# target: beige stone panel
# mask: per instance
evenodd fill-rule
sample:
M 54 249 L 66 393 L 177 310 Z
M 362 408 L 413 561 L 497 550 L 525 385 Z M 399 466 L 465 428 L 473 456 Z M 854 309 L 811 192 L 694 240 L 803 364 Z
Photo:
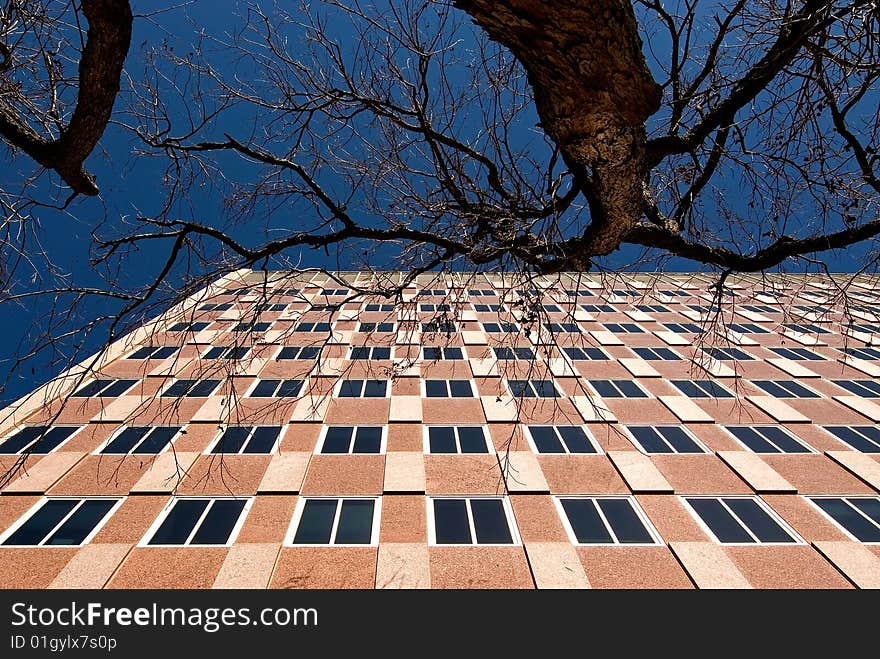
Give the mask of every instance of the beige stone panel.
M 589 332 L 589 333 L 595 341 L 601 345 L 606 345 L 610 346 L 615 345 L 619 346 L 625 344 L 618 336 L 611 332 L 607 331 L 598 331 L 594 330 Z
M 673 492 L 673 488 L 649 457 L 637 451 L 611 451 L 607 454 L 631 490 L 636 493 L 645 492 L 661 493 L 666 492 Z
M 326 416 L 327 410 L 331 400 L 329 395 L 316 397 L 308 396 L 298 401 L 292 412 L 291 421 L 323 421 Z
M 784 358 L 768 358 L 766 361 L 792 377 L 801 378 L 807 378 L 820 377 L 820 375 L 802 365 L 796 361 Z
M 731 330 L 727 330 L 726 335 L 726 340 L 735 345 L 742 346 L 754 346 L 759 345 L 759 343 L 746 335 L 742 333 L 736 332 Z
M 476 377 L 494 376 L 498 376 L 497 361 L 493 358 L 471 358 L 469 361 L 472 372 Z
M 671 542 L 670 547 L 695 583 L 699 588 L 720 589 L 748 589 L 752 586 L 720 545 L 709 542 Z
M 191 358 L 182 358 L 178 355 L 172 355 L 161 362 L 147 374 L 150 378 L 155 376 L 164 377 L 172 376 L 182 372 L 192 364 L 195 360 Z
M 736 314 L 754 322 L 770 322 L 771 318 L 759 313 L 748 310 L 743 309 L 738 306 L 735 310 Z
M 549 368 L 552 375 L 559 377 L 565 377 L 578 376 L 579 374 L 575 368 L 574 365 L 565 359 L 561 358 L 553 358 L 549 360 Z
M 205 402 L 191 417 L 191 421 L 198 422 L 221 422 L 227 419 L 234 404 L 231 398 L 227 396 L 210 396 Z
M 684 396 L 672 395 L 661 395 L 656 398 L 666 407 L 681 421 L 687 423 L 691 422 L 698 423 L 712 423 L 714 418 L 690 399 Z
M 603 399 L 598 397 L 580 396 L 574 396 L 570 398 L 578 412 L 586 422 L 598 421 L 611 422 L 616 422 L 617 420 L 614 414 L 608 408 Z
M 131 396 L 121 396 L 107 405 L 96 415 L 92 418 L 92 422 L 125 422 L 131 415 L 153 397 Z
M 130 544 L 89 544 L 82 547 L 66 565 L 50 584 L 48 588 L 61 589 L 100 589 L 105 585 L 131 548 Z
M 624 310 L 625 314 L 634 321 L 639 322 L 651 322 L 654 320 L 653 317 L 646 313 L 639 310 Z
M 286 452 L 274 455 L 269 464 L 257 489 L 258 493 L 277 492 L 299 492 L 312 454 L 304 452 Z
M 796 492 L 797 488 L 790 483 L 757 455 L 746 451 L 720 451 L 717 455 L 758 493 Z
M 482 396 L 481 401 L 487 421 L 517 421 L 519 414 L 519 407 L 518 402 L 513 396 Z
M 622 358 L 618 361 L 635 377 L 660 377 L 661 374 L 647 361 L 639 358 Z
M 213 584 L 213 588 L 224 589 L 263 589 L 267 587 L 273 571 L 280 548 L 278 544 L 245 543 L 232 545 Z
M 776 421 L 780 423 L 808 423 L 812 420 L 793 408 L 789 405 L 781 400 L 771 396 L 750 395 L 745 398 Z
M 880 422 L 880 406 L 864 398 L 857 396 L 851 396 L 842 395 L 838 396 L 833 396 L 833 399 L 862 415 L 874 422 Z
M 691 345 L 691 341 L 679 334 L 669 331 L 655 331 L 654 334 L 669 346 L 687 346 Z
M 424 492 L 426 488 L 426 479 L 424 454 L 415 452 L 390 452 L 386 454 L 384 477 L 384 492 Z
M 56 452 L 39 457 L 38 461 L 31 465 L 27 465 L 17 473 L 15 477 L 3 489 L 5 494 L 16 493 L 20 494 L 29 492 L 40 493 L 44 492 L 63 476 L 84 456 L 80 453 L 62 452 Z
M 194 344 L 211 344 L 225 332 L 223 330 L 215 329 L 207 329 L 198 332 L 186 341 L 187 343 Z
M 584 310 L 579 308 L 575 308 L 573 316 L 576 321 L 589 322 L 595 321 L 595 317 L 591 314 Z
M 880 366 L 874 363 L 869 361 L 848 356 L 837 360 L 838 361 L 872 377 L 880 377 Z
M 476 331 L 462 331 L 462 338 L 465 345 L 488 345 L 487 335 L 484 332 Z
M 807 346 L 822 346 L 827 345 L 825 342 L 818 338 L 818 334 L 809 334 L 787 329 L 780 332 L 780 334 L 801 344 Z
M 873 459 L 870 455 L 854 451 L 829 451 L 825 454 L 850 472 L 867 483 L 875 489 L 880 490 L 880 463 Z
M 376 588 L 387 589 L 426 589 L 431 587 L 429 552 L 427 545 L 419 543 L 384 543 L 379 545 L 376 579 Z
M 183 479 L 188 471 L 200 454 L 193 452 L 169 452 L 158 455 L 144 474 L 131 489 L 131 493 L 170 493 L 174 491 Z
M 390 405 L 389 422 L 422 422 L 422 405 L 421 398 L 417 396 L 392 396 L 390 400 Z
M 830 562 L 858 587 L 864 589 L 880 589 L 880 557 L 862 544 L 857 542 L 845 541 L 818 541 L 813 543 L 816 549 Z
M 537 587 L 541 589 L 585 589 L 590 588 L 590 584 L 575 548 L 570 543 L 548 542 L 530 542 L 525 544 L 526 553 Z
M 505 476 L 508 490 L 512 492 L 549 492 L 550 489 L 536 456 L 531 451 L 510 451 L 499 454 L 499 460 L 502 472 Z

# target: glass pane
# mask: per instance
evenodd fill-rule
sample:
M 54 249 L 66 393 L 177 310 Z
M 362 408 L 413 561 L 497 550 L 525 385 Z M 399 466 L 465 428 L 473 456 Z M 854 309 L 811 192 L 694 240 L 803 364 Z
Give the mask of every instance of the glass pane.
M 880 430 L 873 427 L 828 427 L 827 429 L 837 437 L 857 450 L 862 452 L 875 453 L 880 452 Z
M 86 385 L 71 395 L 71 397 L 91 397 L 96 395 L 108 385 L 108 380 L 96 380 Z
M 235 526 L 246 503 L 244 499 L 237 500 L 229 499 L 219 499 L 214 501 L 210 509 L 190 543 L 195 545 L 226 544 Z
M 147 437 L 133 452 L 135 454 L 155 454 L 160 452 L 172 439 L 180 429 L 179 427 L 154 427 Z
M 426 380 L 426 397 L 447 397 L 447 393 L 446 382 L 442 380 Z
M 639 388 L 633 380 L 615 380 L 614 382 L 626 398 L 646 398 L 647 394 Z
M 440 544 L 472 544 L 465 499 L 461 499 L 433 499 L 436 542 Z
M 105 454 L 126 454 L 150 431 L 150 427 L 131 427 L 125 429 L 104 448 L 101 452 Z
M 205 397 L 210 396 L 220 383 L 220 381 L 210 379 L 208 380 L 201 380 L 191 389 L 187 395 L 191 397 Z
M 877 527 L 842 499 L 833 498 L 823 499 L 812 499 L 816 504 L 854 536 L 861 541 L 877 541 Z
M 245 426 L 234 426 L 226 429 L 220 439 L 213 448 L 211 452 L 215 454 L 224 453 L 239 453 L 251 430 L 251 427 Z
M 284 380 L 281 385 L 276 395 L 279 397 L 294 397 L 298 396 L 302 388 L 303 382 L 300 380 L 291 379 L 293 380 Z
M 45 426 L 31 426 L 24 428 L 6 440 L 0 447 L 0 454 L 16 454 L 30 444 L 42 433 L 48 428 Z
M 374 500 L 343 500 L 334 544 L 369 544 L 371 540 L 374 506 Z
M 847 501 L 873 520 L 876 524 L 880 525 L 880 500 L 875 498 L 871 499 L 859 498 L 849 498 Z M 878 541 L 880 541 L 880 529 L 878 529 Z
M 117 380 L 104 389 L 100 394 L 100 397 L 113 397 L 121 395 L 127 391 L 138 382 L 136 380 Z
M 193 380 L 177 380 L 170 385 L 162 394 L 163 397 L 177 397 L 185 395 L 193 384 Z
M 337 426 L 327 428 L 325 440 L 321 452 L 327 454 L 343 454 L 348 453 L 351 445 L 351 439 L 353 431 L 352 427 Z
M 637 543 L 652 543 L 653 539 L 636 513 L 629 501 L 621 499 L 597 499 L 598 504 L 620 543 L 628 544 Z
M 658 433 L 654 428 L 647 426 L 628 426 L 627 428 L 647 453 L 673 453 L 672 449 L 664 442 Z
M 478 427 L 458 427 L 460 449 L 462 453 L 488 453 L 486 439 L 483 433 L 483 429 Z
M 755 430 L 751 428 L 739 427 L 730 427 L 729 430 L 735 436 L 745 445 L 751 450 L 757 453 L 777 453 L 780 451 Z
M 381 427 L 359 427 L 357 430 L 354 443 L 353 453 L 360 454 L 377 454 L 381 452 L 381 441 L 382 431 Z
M 589 440 L 585 432 L 582 428 L 575 426 L 560 426 L 558 429 L 563 441 L 568 449 L 570 453 L 595 453 L 596 451 L 593 445 Z
M 575 535 L 579 543 L 612 543 L 612 538 L 600 517 L 593 501 L 588 499 L 562 499 L 561 503 Z
M 78 500 L 57 499 L 46 501 L 27 521 L 5 540 L 4 545 L 38 545 L 52 529 L 59 524 L 64 517 L 78 504 Z
M 78 430 L 78 427 L 53 427 L 41 438 L 35 442 L 29 447 L 29 451 L 35 454 L 44 454 L 50 452 L 62 443 Z
M 563 447 L 552 427 L 542 426 L 529 426 L 529 430 L 537 450 L 540 453 L 564 453 Z
M 703 451 L 699 446 L 682 428 L 673 426 L 667 427 L 659 427 L 658 430 L 667 440 L 678 453 L 702 453 Z
M 762 542 L 795 542 L 794 538 L 781 527 L 756 501 L 749 499 L 725 499 L 724 501 L 730 508 Z
M 720 502 L 714 499 L 689 499 L 688 502 L 711 530 L 721 543 L 751 543 L 755 542 L 738 521 L 724 508 Z
M 429 437 L 429 452 L 433 454 L 452 454 L 457 452 L 453 428 L 449 427 L 429 427 L 428 431 Z
M 181 499 L 176 501 L 173 508 L 150 540 L 148 544 L 153 545 L 180 545 L 184 544 L 204 511 L 209 504 L 209 500 L 197 499 Z
M 45 544 L 50 545 L 79 545 L 108 513 L 115 504 L 115 500 L 99 499 L 101 500 L 87 500 L 82 503 L 73 515 L 64 522 L 51 536 Z
M 780 448 L 784 453 L 809 453 L 809 450 L 791 436 L 782 428 L 773 426 L 768 426 L 760 428 L 760 432 L 772 440 L 774 444 Z
M 280 383 L 280 380 L 267 379 L 258 381 L 256 386 L 251 393 L 251 397 L 273 397 L 276 389 Z
M 295 544 L 329 544 L 338 501 L 334 499 L 326 500 L 307 500 L 306 501 L 293 542 Z
M 474 499 L 470 501 L 477 544 L 509 544 L 513 542 L 502 501 L 498 499 Z
M 263 454 L 270 453 L 274 447 L 276 441 L 280 432 L 280 427 L 274 426 L 272 427 L 260 427 L 256 428 L 250 440 L 247 444 L 243 452 L 247 454 Z
M 381 398 L 386 396 L 387 384 L 388 384 L 386 380 L 366 380 L 365 393 L 364 392 L 365 397 L 377 397 Z
M 549 398 L 558 396 L 558 392 L 552 382 L 548 380 L 532 380 L 532 384 L 539 397 Z

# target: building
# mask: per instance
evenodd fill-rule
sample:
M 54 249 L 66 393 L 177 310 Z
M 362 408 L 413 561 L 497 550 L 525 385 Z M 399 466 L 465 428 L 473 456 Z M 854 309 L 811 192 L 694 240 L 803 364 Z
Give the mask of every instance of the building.
M 376 587 L 505 588 L 880 587 L 880 404 L 880 351 L 878 347 L 880 282 L 868 277 L 771 276 L 730 278 L 720 295 L 707 275 L 570 275 L 519 282 L 508 275 L 421 275 L 397 300 L 354 294 L 375 275 L 237 271 L 5 410 L 0 418 L 0 464 L 7 473 L 0 498 L 0 585 L 7 587 L 372 588 Z

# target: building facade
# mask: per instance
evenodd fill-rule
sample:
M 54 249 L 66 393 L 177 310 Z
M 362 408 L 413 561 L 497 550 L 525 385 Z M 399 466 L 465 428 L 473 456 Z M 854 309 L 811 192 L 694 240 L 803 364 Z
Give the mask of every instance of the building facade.
M 9 588 L 861 588 L 880 587 L 880 394 L 880 281 L 866 277 L 741 277 L 719 290 L 707 276 L 675 274 L 568 275 L 519 281 L 502 274 L 421 276 L 394 298 L 371 295 L 373 273 L 273 273 L 241 271 L 229 275 L 4 411 L 0 419 L 0 585 Z

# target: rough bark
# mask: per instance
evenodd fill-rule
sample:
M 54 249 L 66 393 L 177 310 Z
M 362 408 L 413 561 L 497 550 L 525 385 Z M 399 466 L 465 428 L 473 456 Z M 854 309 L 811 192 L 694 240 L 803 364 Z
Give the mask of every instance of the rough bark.
M 455 0 L 455 5 L 466 12 L 496 41 L 510 49 L 527 71 L 543 129 L 556 142 L 571 170 L 581 173 L 579 184 L 591 207 L 592 220 L 578 243 L 578 252 L 585 257 L 607 254 L 617 248 L 622 238 L 643 215 L 645 162 L 645 120 L 659 109 L 662 93 L 648 70 L 642 51 L 635 14 L 629 0 L 514 0 L 502 4 L 488 0 Z
M 104 132 L 120 87 L 120 76 L 130 43 L 132 24 L 132 13 L 128 0 L 82 0 L 81 7 L 88 22 L 87 38 L 79 64 L 79 85 L 77 103 L 70 121 L 57 139 L 49 139 L 39 133 L 16 113 L 15 109 L 0 100 L 0 133 L 9 143 L 25 152 L 42 166 L 56 171 L 70 188 L 76 193 L 93 196 L 100 193 L 93 176 L 82 166 Z

